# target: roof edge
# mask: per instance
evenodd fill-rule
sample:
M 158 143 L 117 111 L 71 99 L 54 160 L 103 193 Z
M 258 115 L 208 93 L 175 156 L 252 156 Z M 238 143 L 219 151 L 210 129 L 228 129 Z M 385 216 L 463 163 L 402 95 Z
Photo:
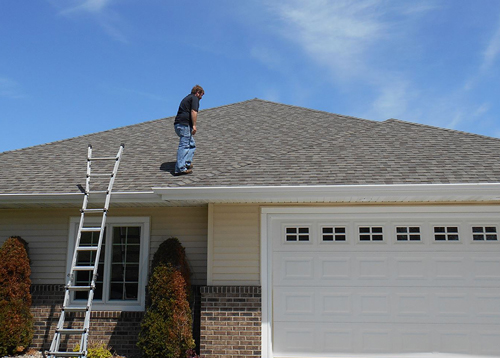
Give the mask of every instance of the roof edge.
M 462 184 L 401 184 L 379 185 L 353 185 L 289 186 L 264 186 L 214 187 L 153 187 L 153 192 L 158 195 L 165 201 L 241 202 L 256 203 L 289 203 L 322 202 L 326 203 L 347 202 L 356 203 L 379 202 L 469 202 L 500 201 L 500 183 L 466 183 Z
M 77 204 L 82 202 L 84 193 L 31 193 L 29 194 L 0 194 L 0 204 Z M 152 191 L 147 192 L 111 192 L 112 202 L 123 203 L 156 203 L 161 202 L 159 196 Z M 105 194 L 103 194 L 93 196 L 93 198 L 98 199 L 104 198 Z

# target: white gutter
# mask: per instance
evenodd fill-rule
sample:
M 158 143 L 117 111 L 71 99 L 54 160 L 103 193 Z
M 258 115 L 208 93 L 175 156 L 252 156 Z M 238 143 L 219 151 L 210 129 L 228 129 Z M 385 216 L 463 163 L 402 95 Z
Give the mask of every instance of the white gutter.
M 153 187 L 153 192 L 161 196 L 162 200 L 170 201 L 241 202 L 287 203 L 300 202 L 413 202 L 418 201 L 422 202 L 489 201 L 500 201 L 500 183 L 479 183 L 477 184 L 410 184 L 376 185 L 288 186 L 248 186 L 226 187 Z
M 35 194 L 0 194 L 0 205 L 3 204 L 76 204 L 81 205 L 83 198 L 83 193 L 39 193 Z M 112 192 L 112 202 L 117 203 L 157 203 L 162 201 L 152 190 L 148 192 Z M 96 199 L 104 198 L 105 194 L 92 196 Z

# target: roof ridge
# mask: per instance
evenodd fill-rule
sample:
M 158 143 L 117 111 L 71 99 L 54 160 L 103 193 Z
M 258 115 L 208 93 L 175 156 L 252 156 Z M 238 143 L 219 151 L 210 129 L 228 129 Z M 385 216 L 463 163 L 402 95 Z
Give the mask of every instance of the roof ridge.
M 411 125 L 419 127 L 423 127 L 436 130 L 436 129 L 444 131 L 457 133 L 466 135 L 471 136 L 475 136 L 488 139 L 500 140 L 500 138 L 479 134 L 468 132 L 450 128 L 438 127 L 438 126 L 420 123 L 407 121 L 394 118 L 390 118 L 379 123 L 383 124 L 400 123 L 402 124 Z
M 255 99 L 249 100 L 247 102 L 256 100 L 272 104 L 300 109 L 318 113 L 321 114 L 325 114 L 334 115 L 342 118 L 346 118 L 359 120 L 364 121 L 375 123 L 381 123 L 381 121 L 374 120 L 353 116 L 345 115 L 324 110 L 322 110 L 314 109 L 296 105 L 277 102 L 257 98 L 253 98 Z

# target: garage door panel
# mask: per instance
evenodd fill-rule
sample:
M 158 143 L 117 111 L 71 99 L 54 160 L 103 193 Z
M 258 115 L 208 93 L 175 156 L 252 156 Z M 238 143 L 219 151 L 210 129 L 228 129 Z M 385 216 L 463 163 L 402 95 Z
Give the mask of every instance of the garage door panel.
M 421 253 L 397 253 L 397 257 L 391 252 L 377 253 L 358 253 L 354 252 L 325 254 L 321 252 L 307 252 L 303 254 L 292 252 L 275 252 L 272 258 L 276 264 L 273 279 L 275 285 L 322 286 L 344 286 L 348 280 L 350 285 L 369 286 L 401 285 L 418 286 L 443 286 L 500 287 L 500 256 L 497 252 L 481 253 L 480 257 L 476 252 L 458 255 L 452 253 L 433 252 L 425 255 Z
M 485 288 L 478 289 L 452 288 L 444 290 L 440 287 L 434 287 L 423 290 L 417 287 L 369 287 L 318 288 L 298 287 L 276 287 L 274 291 L 274 321 L 291 322 L 318 322 L 347 323 L 351 322 L 410 323 L 448 323 L 461 324 L 465 323 L 486 324 L 492 324 L 500 322 L 500 294 L 497 289 Z
M 488 253 L 474 254 L 472 258 L 473 265 L 472 270 L 472 277 L 474 281 L 484 285 L 490 284 L 495 286 L 500 287 L 500 256 L 499 252 L 492 251 Z
M 308 327 L 302 323 L 286 323 L 278 322 L 275 327 L 273 339 L 276 347 L 275 356 L 302 357 L 361 357 L 366 358 L 366 353 L 378 357 L 393 357 L 403 353 L 407 357 L 421 357 L 424 352 L 441 352 L 425 356 L 440 357 L 458 357 L 463 355 L 467 357 L 496 356 L 500 355 L 500 330 L 477 325 L 468 325 L 460 327 L 450 324 L 429 324 L 413 325 L 403 324 L 395 327 L 390 324 L 365 324 L 361 326 L 357 324 L 349 323 L 338 325 L 321 323 Z

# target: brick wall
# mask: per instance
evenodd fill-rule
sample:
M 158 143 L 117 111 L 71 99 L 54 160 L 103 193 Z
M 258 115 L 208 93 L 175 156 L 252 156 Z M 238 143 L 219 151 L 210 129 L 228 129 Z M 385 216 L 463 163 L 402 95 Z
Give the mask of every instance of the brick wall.
M 91 323 L 89 339 L 92 342 L 103 342 L 111 347 L 117 354 L 126 356 L 129 358 L 140 356 L 140 351 L 136 346 L 137 339 L 140 329 L 140 325 L 144 312 L 97 311 L 93 311 L 91 315 Z M 31 347 L 36 349 L 45 351 L 49 349 L 59 317 L 64 296 L 64 285 L 32 285 L 32 311 L 35 323 L 34 330 L 34 336 Z M 71 346 L 76 345 L 76 342 L 70 342 Z
M 200 347 L 201 355 L 205 358 L 261 357 L 261 287 L 213 286 L 201 287 L 201 328 Z

